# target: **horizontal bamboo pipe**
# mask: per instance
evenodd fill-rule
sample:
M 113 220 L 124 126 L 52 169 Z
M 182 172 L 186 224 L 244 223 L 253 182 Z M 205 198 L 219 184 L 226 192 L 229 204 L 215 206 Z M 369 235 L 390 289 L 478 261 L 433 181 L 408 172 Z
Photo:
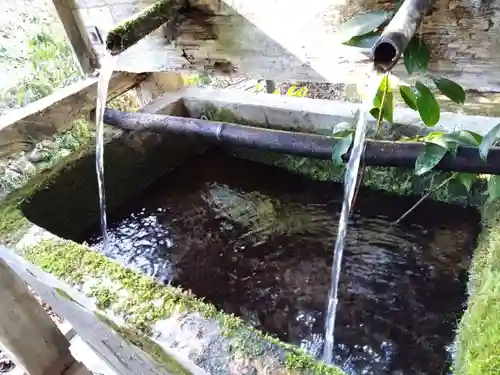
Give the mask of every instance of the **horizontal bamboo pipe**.
M 208 140 L 228 145 L 233 145 L 261 150 L 326 160 L 331 160 L 333 147 L 340 140 L 337 138 L 306 133 L 301 133 L 248 126 L 236 124 L 180 117 L 136 112 L 124 112 L 112 109 L 106 108 L 104 115 L 104 123 L 125 130 L 143 132 L 167 133 L 200 136 Z M 403 142 L 367 140 L 362 162 L 366 165 L 407 168 L 413 168 L 418 157 L 426 146 L 419 142 Z M 447 153 L 436 168 L 444 171 L 495 174 L 500 174 L 500 148 L 495 147 L 490 150 L 487 163 L 481 159 L 477 147 L 459 146 L 455 157 Z M 349 157 L 349 152 L 342 157 L 346 162 Z

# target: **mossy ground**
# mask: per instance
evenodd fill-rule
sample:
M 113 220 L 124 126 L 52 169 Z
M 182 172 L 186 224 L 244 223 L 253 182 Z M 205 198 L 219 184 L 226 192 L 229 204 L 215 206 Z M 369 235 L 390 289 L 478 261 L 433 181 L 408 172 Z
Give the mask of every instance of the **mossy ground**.
M 262 354 L 262 343 L 268 343 L 284 350 L 286 354 L 286 365 L 292 375 L 297 370 L 307 374 L 330 375 L 340 375 L 344 373 L 338 369 L 330 367 L 314 360 L 311 356 L 292 346 L 281 342 L 245 324 L 240 318 L 220 312 L 212 305 L 196 297 L 189 291 L 157 283 L 154 279 L 125 268 L 102 255 L 74 242 L 63 240 L 46 240 L 24 250 L 24 258 L 71 285 L 80 285 L 87 278 L 104 281 L 95 283 L 90 289 L 89 295 L 95 298 L 97 305 L 103 309 L 109 309 L 124 317 L 131 330 L 126 331 L 129 336 L 133 333 L 135 338 L 150 334 L 152 325 L 160 320 L 168 318 L 173 312 L 197 312 L 202 314 L 208 319 L 215 319 L 221 328 L 224 336 L 233 339 L 235 352 L 242 352 L 250 357 Z
M 483 230 L 480 236 L 470 271 L 468 290 L 468 305 L 459 326 L 457 341 L 457 351 L 455 365 L 455 375 L 495 375 L 500 374 L 500 204 L 496 203 L 484 208 L 483 217 Z

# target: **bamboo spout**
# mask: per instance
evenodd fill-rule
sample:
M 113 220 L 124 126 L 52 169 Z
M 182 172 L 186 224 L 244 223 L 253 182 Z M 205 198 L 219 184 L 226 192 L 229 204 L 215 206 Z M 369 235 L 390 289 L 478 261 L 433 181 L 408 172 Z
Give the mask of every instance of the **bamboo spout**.
M 386 72 L 394 67 L 404 52 L 408 44 L 418 30 L 424 17 L 431 8 L 431 0 L 405 0 L 372 48 L 372 58 L 374 63 L 374 67 L 379 71 Z

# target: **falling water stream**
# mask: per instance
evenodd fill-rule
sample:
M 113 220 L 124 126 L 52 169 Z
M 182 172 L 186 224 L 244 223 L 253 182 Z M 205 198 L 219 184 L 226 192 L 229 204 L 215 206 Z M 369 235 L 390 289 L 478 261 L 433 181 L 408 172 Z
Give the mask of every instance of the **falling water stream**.
M 373 99 L 372 91 L 376 88 L 375 83 L 378 83 L 376 71 L 370 72 L 370 76 L 368 82 L 368 92 L 359 109 L 359 117 L 356 126 L 355 134 L 349 159 L 346 168 L 344 179 L 344 196 L 343 201 L 337 234 L 335 242 L 332 268 L 331 273 L 331 286 L 328 298 L 327 314 L 325 320 L 325 337 L 323 355 L 323 361 L 327 364 L 333 364 L 335 318 L 338 301 L 338 286 L 342 263 L 342 257 L 346 239 L 348 223 L 357 183 L 361 157 L 363 153 L 364 147 L 365 136 L 367 128 L 367 111 L 371 106 Z
M 107 99 L 109 82 L 113 73 L 117 58 L 118 55 L 112 56 L 114 55 L 107 54 L 103 60 L 99 76 L 97 95 L 96 112 L 96 167 L 99 199 L 101 232 L 103 237 L 102 245 L 104 254 L 108 254 L 108 248 L 109 242 L 107 230 L 107 224 L 106 203 L 104 179 L 104 112 Z

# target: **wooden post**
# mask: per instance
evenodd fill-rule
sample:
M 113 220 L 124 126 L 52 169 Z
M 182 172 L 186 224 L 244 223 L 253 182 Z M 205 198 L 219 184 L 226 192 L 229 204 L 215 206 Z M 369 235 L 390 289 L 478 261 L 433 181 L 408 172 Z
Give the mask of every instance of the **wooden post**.
M 70 343 L 31 293 L 24 282 L 9 266 L 4 260 L 0 258 L 0 346 L 31 375 L 89 375 L 88 370 L 73 357 L 69 349 Z

